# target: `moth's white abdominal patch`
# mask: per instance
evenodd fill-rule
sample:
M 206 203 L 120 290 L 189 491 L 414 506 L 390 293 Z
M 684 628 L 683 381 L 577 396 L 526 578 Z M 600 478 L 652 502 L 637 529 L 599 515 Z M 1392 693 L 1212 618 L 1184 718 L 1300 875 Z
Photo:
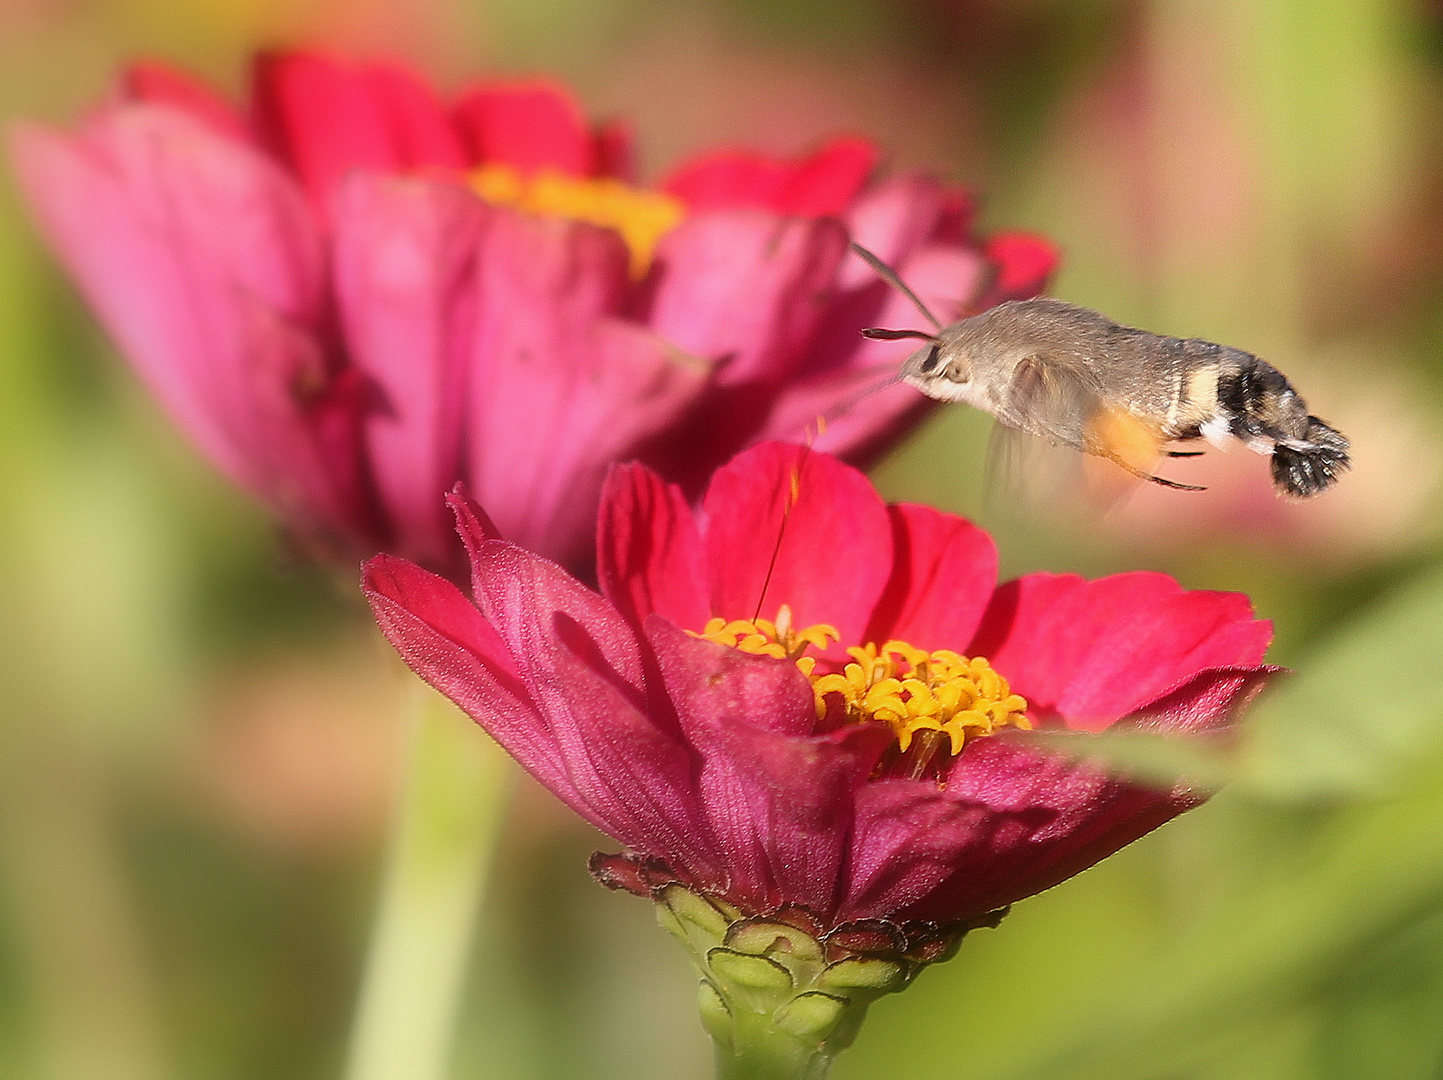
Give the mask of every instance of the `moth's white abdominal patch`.
M 1199 430 L 1201 435 L 1211 444 L 1220 449 L 1225 449 L 1232 436 L 1231 425 L 1231 417 L 1225 413 L 1219 412 L 1201 424 Z

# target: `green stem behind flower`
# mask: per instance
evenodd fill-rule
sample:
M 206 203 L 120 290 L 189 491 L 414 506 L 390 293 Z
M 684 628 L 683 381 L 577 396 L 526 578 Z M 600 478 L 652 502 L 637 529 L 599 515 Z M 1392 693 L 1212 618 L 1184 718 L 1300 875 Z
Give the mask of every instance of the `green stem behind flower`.
M 367 958 L 346 1073 L 347 1080 L 440 1080 L 446 1074 L 457 1003 L 469 954 L 474 921 L 514 776 L 503 752 L 449 702 L 418 682 L 413 687 L 403 786 L 395 808 L 375 926 Z

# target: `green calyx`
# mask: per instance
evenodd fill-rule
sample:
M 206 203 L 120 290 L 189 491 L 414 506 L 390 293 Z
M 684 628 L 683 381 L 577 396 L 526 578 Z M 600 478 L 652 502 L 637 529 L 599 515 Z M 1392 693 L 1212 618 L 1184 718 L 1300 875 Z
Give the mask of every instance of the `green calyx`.
M 685 947 L 700 976 L 698 1002 L 702 1023 L 717 1045 L 718 1077 L 727 1080 L 822 1080 L 834 1056 L 853 1041 L 872 1001 L 904 989 L 924 966 L 952 955 L 964 929 L 927 927 L 921 938 L 880 920 L 822 933 L 805 911 L 784 911 L 768 917 L 746 916 L 727 902 L 699 894 L 674 881 L 654 891 L 659 923 Z

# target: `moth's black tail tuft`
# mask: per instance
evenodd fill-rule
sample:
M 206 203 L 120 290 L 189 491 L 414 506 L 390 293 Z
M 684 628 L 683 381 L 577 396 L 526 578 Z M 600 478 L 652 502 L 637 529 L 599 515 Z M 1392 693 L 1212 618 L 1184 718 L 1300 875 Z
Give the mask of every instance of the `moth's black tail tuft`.
M 1271 466 L 1273 478 L 1277 487 L 1290 496 L 1304 498 L 1317 494 L 1333 484 L 1350 465 L 1349 439 L 1317 418 L 1308 416 L 1304 439 L 1288 441 L 1293 445 L 1286 445 L 1280 441 L 1274 448 Z

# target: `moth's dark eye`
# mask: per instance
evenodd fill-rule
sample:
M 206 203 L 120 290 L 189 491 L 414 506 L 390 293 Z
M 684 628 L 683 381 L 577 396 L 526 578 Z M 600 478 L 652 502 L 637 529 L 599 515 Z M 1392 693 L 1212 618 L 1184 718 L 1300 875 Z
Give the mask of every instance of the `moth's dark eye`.
M 934 370 L 940 360 L 939 349 L 939 345 L 933 343 L 926 357 L 920 366 L 920 371 L 924 374 L 928 374 Z

